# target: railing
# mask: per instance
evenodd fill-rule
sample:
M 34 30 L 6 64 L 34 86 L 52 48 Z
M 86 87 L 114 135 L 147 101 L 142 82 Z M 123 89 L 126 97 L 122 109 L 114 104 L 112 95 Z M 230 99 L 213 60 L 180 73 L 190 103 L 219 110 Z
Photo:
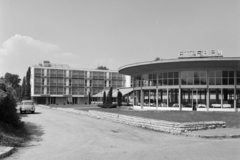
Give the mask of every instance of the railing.
M 35 73 L 34 76 L 40 77 L 41 75 L 41 73 Z

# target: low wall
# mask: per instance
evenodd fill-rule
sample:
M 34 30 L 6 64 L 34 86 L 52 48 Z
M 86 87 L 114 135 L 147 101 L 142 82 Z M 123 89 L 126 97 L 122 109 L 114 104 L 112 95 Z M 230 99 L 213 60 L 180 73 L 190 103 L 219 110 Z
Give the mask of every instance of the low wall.
M 106 112 L 91 110 L 87 111 L 77 110 L 69 108 L 53 108 L 51 109 L 55 109 L 73 113 L 77 114 L 90 116 L 95 118 L 104 119 L 116 122 L 134 126 L 145 128 L 158 131 L 171 133 L 175 134 L 179 134 L 191 131 L 198 130 L 212 129 L 219 128 L 225 128 L 225 122 L 221 121 L 198 122 L 191 122 L 181 123 L 165 121 L 139 117 L 126 115 L 119 114 Z M 46 107 L 49 108 L 51 107 Z

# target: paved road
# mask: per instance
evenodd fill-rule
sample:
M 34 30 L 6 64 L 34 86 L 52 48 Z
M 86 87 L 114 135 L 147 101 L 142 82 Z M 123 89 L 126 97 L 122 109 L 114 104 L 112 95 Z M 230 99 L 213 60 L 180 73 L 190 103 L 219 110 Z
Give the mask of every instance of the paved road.
M 165 159 L 170 160 L 174 159 L 185 160 L 206 160 L 211 159 L 223 160 L 227 159 L 236 160 L 240 159 L 240 154 L 239 149 L 240 143 L 240 139 L 224 139 L 220 140 L 212 139 L 205 139 L 190 137 L 179 136 L 157 132 L 135 127 L 93 118 L 60 111 L 37 107 L 37 114 L 24 114 L 23 120 L 25 121 L 33 134 L 34 139 L 23 147 L 18 149 L 18 151 L 6 159 L 9 160 L 68 160 L 113 160 L 146 160 Z

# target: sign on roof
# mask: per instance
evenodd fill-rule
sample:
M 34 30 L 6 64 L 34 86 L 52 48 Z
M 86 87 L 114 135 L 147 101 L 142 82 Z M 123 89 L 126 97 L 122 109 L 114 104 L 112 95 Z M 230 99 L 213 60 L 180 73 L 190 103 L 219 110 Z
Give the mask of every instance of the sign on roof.
M 220 50 L 207 50 L 201 51 L 203 50 L 200 50 L 196 51 L 180 51 L 179 56 L 179 58 L 190 58 L 205 57 L 223 57 L 222 51 Z

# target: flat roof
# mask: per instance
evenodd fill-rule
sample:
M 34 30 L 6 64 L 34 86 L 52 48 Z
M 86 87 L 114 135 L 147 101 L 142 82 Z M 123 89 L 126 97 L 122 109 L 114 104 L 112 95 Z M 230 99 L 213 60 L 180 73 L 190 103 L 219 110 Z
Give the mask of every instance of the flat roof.
M 134 76 L 141 74 L 155 72 L 163 71 L 176 70 L 181 70 L 206 69 L 227 69 L 225 70 L 232 69 L 230 70 L 236 69 L 240 70 L 240 57 L 213 57 L 209 58 L 191 58 L 171 59 L 167 59 L 155 61 L 149 61 L 130 64 L 120 67 L 118 71 L 122 74 Z

